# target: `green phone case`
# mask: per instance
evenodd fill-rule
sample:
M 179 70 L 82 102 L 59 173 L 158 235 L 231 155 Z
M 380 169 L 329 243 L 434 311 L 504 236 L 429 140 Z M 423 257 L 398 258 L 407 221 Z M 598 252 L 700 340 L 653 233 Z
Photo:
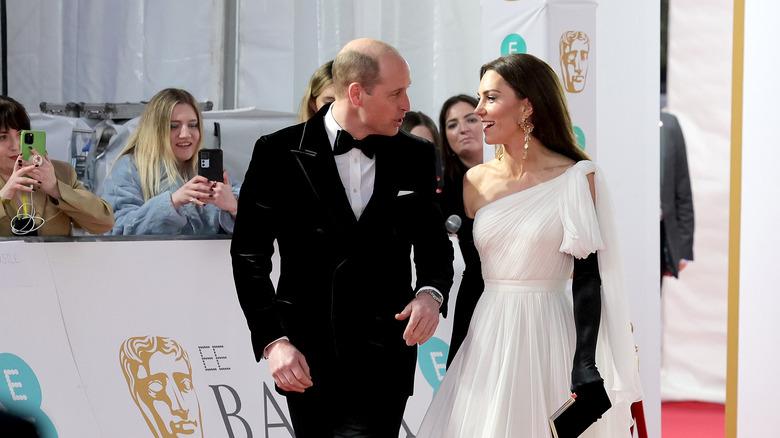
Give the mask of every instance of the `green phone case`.
M 33 148 L 42 157 L 46 157 L 46 136 L 45 132 L 41 131 L 24 130 L 20 132 L 21 138 L 21 149 L 22 157 L 25 161 L 30 162 L 33 155 Z M 35 164 L 42 164 L 40 163 L 32 163 Z

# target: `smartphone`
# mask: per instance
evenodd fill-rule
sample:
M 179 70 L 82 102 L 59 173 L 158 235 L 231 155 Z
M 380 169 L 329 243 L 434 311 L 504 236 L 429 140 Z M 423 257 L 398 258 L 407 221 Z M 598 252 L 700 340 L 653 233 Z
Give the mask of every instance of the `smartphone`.
M 46 135 L 43 131 L 21 130 L 21 150 L 22 158 L 27 162 L 40 165 L 42 164 L 42 158 L 46 156 Z M 39 158 L 40 162 L 35 162 L 36 159 L 34 155 L 35 150 L 41 158 Z
M 198 174 L 205 177 L 210 181 L 223 182 L 223 157 L 221 149 L 201 149 L 198 154 Z

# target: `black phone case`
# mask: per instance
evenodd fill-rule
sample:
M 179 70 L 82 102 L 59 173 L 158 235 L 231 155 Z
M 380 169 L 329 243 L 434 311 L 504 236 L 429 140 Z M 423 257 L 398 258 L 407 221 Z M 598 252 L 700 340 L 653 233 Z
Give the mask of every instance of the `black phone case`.
M 223 161 L 222 150 L 218 149 L 201 149 L 198 154 L 198 174 L 205 177 L 210 181 L 223 182 Z

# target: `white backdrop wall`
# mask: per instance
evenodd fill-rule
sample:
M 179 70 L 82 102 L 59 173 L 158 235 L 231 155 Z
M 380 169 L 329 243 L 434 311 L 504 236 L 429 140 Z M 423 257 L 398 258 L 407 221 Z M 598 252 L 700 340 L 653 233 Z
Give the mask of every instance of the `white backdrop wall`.
M 674 0 L 669 2 L 668 93 L 668 110 L 678 117 L 686 142 L 695 214 L 694 259 L 676 280 L 667 277 L 664 282 L 663 299 L 664 334 L 663 339 L 662 393 L 664 400 L 692 400 L 725 403 L 726 379 L 726 360 L 729 202 L 731 97 L 733 0 L 713 0 L 705 4 L 695 0 Z
M 601 0 L 597 10 L 599 63 L 597 104 L 598 162 L 607 176 L 615 205 L 626 275 L 626 281 L 640 363 L 640 370 L 645 398 L 643 402 L 649 437 L 661 437 L 661 411 L 659 389 L 660 346 L 659 293 L 658 279 L 659 263 L 659 137 L 658 119 L 659 73 L 659 28 L 660 2 L 629 2 L 618 0 Z
M 777 81 L 768 80 L 767 75 L 780 69 L 780 62 L 776 56 L 767 56 L 772 50 L 772 37 L 776 28 L 776 17 L 780 16 L 780 6 L 777 2 L 765 0 L 744 0 L 744 65 L 742 135 L 742 168 L 740 249 L 738 381 L 737 390 L 737 437 L 763 436 L 775 426 L 775 422 L 764 414 L 780 411 L 780 402 L 774 394 L 774 389 L 770 383 L 777 374 L 776 366 L 780 359 L 780 353 L 774 345 L 780 330 L 780 321 L 777 317 L 780 298 L 777 292 L 777 268 L 780 258 L 776 249 L 780 243 L 780 237 L 776 231 L 780 208 L 776 179 L 776 165 L 780 160 L 780 143 L 777 138 L 777 121 L 780 116 L 777 103 L 780 98 L 780 86 Z M 736 377 L 729 375 L 730 384 Z

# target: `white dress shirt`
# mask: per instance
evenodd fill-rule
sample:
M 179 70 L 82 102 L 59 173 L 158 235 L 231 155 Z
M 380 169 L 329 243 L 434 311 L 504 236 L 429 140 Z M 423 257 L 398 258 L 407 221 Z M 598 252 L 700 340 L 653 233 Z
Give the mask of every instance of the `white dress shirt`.
M 335 156 L 335 162 L 348 199 L 356 218 L 359 219 L 373 193 L 376 163 L 375 158 L 369 158 L 356 148 L 354 148 L 347 153 Z M 343 129 L 336 121 L 332 113 L 332 104 L 324 117 L 325 128 L 332 150 L 335 146 L 335 141 L 338 131 Z

